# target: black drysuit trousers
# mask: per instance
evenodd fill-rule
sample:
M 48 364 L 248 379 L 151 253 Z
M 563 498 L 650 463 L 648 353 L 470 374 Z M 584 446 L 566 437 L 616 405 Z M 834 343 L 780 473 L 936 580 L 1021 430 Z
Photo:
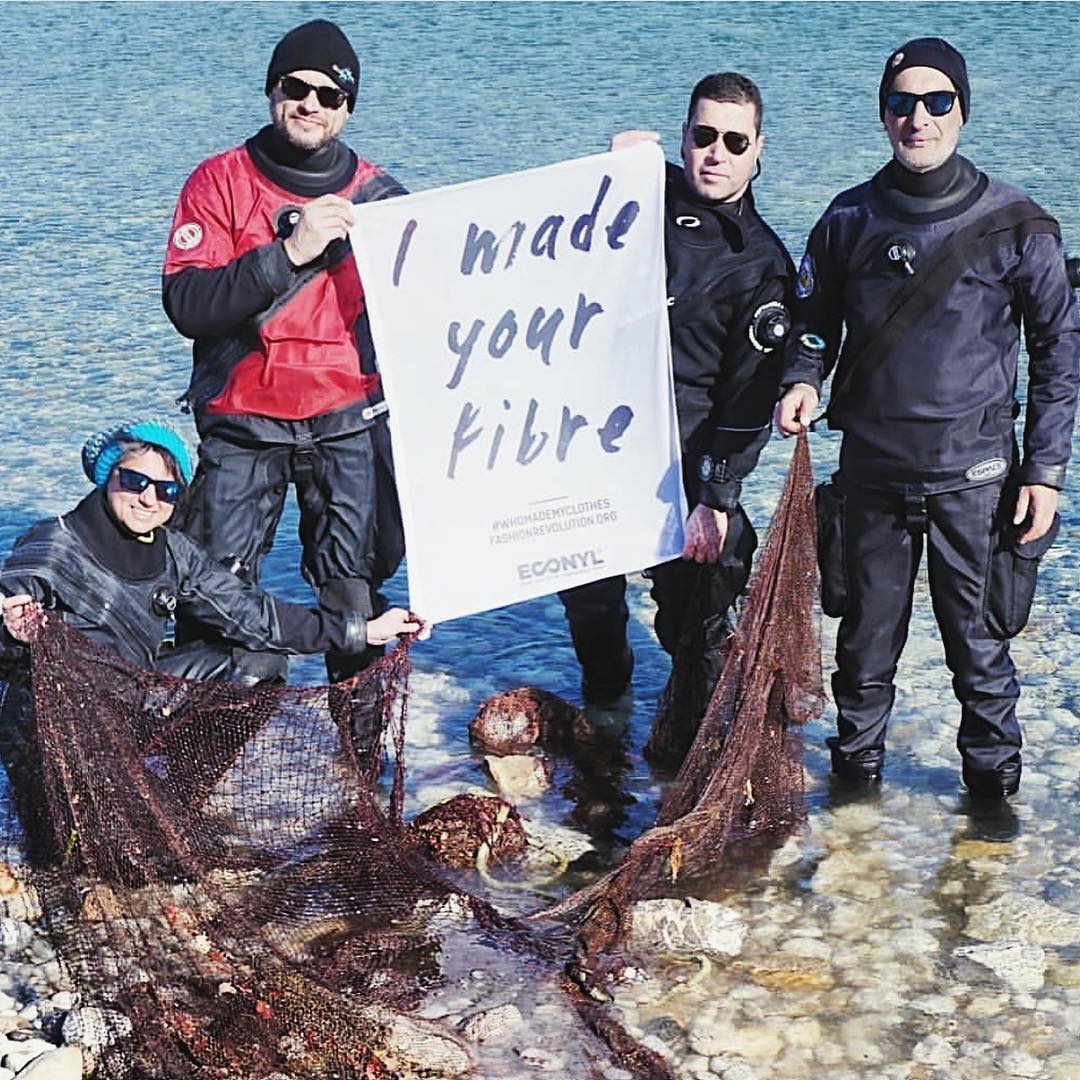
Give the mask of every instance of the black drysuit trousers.
M 386 606 L 377 589 L 395 572 L 405 549 L 386 421 L 381 419 L 370 428 L 339 437 L 314 440 L 304 444 L 240 444 L 210 433 L 200 444 L 198 469 L 180 526 L 219 560 L 237 563 L 243 578 L 257 584 L 264 558 L 271 549 L 290 483 L 295 485 L 300 514 L 301 571 L 326 609 L 359 611 L 366 616 L 379 615 Z M 327 654 L 327 673 L 333 683 L 349 677 L 368 664 L 381 649 L 353 655 Z M 282 677 L 284 658 L 272 654 L 246 654 L 242 664 L 257 678 Z M 204 629 L 179 627 L 180 639 L 205 637 Z
M 838 632 L 833 692 L 838 714 L 839 753 L 858 757 L 860 752 L 884 749 L 888 721 L 895 698 L 894 677 L 908 634 L 916 575 L 925 545 L 931 601 L 961 712 L 957 744 L 966 770 L 993 774 L 1019 753 L 1022 741 L 1015 708 L 1020 689 L 1007 643 L 990 635 L 984 613 L 995 522 L 1012 513 L 1016 490 L 999 482 L 936 495 L 911 496 L 848 486 L 839 475 L 837 481 L 845 495 L 843 533 L 847 604 Z
M 756 534 L 741 505 L 730 511 L 727 536 L 718 563 L 702 565 L 679 558 L 653 567 L 647 572 L 652 582 L 651 595 L 658 605 L 654 626 L 661 646 L 673 657 L 682 649 L 691 651 L 700 668 L 701 693 L 705 698 L 694 711 L 701 712 L 721 669 L 717 658 L 720 642 L 729 630 L 728 612 L 746 587 L 757 542 Z M 626 577 L 615 576 L 562 591 L 558 595 L 564 606 L 576 654 L 581 665 L 586 686 L 601 691 L 619 691 L 629 679 L 627 635 L 628 610 L 625 599 Z

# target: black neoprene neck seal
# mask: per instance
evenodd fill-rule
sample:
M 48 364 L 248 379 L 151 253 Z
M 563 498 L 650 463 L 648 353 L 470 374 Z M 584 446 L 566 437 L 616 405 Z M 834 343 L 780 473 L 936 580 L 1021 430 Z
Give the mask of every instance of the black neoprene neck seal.
M 957 183 L 961 170 L 961 159 L 955 152 L 940 166 L 927 172 L 914 172 L 906 168 L 895 158 L 889 163 L 890 178 L 895 187 L 904 193 L 912 196 L 925 198 L 942 196 Z
M 73 530 L 91 550 L 98 561 L 119 577 L 129 580 L 144 580 L 160 574 L 165 567 L 165 542 L 162 528 L 154 529 L 152 543 L 146 543 L 119 523 L 110 513 L 104 493 L 95 489 L 64 517 Z
M 875 176 L 875 185 L 878 193 L 891 208 L 909 216 L 919 216 L 957 210 L 978 195 L 981 174 L 970 161 L 955 152 L 948 160 L 936 169 L 923 173 L 916 173 L 905 168 L 894 158 Z
M 256 168 L 276 184 L 297 195 L 311 197 L 339 191 L 352 176 L 356 166 L 356 158 L 352 150 L 336 138 L 317 151 L 308 151 L 295 147 L 280 135 L 273 126 L 268 124 L 245 144 Z

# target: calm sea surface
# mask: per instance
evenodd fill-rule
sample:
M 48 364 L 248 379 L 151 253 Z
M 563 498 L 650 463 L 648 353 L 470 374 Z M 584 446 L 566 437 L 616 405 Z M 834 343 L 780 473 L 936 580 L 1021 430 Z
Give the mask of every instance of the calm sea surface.
M 674 157 L 688 92 L 700 74 L 725 69 L 743 70 L 763 88 L 768 143 L 756 192 L 761 209 L 798 260 L 806 234 L 833 194 L 866 178 L 889 156 L 875 101 L 882 62 L 892 47 L 915 35 L 944 35 L 965 53 L 972 79 L 972 113 L 960 147 L 984 169 L 1024 187 L 1060 220 L 1067 247 L 1080 255 L 1080 64 L 1076 6 L 1064 3 L 620 3 L 108 4 L 0 3 L 0 332 L 0 557 L 36 518 L 68 509 L 85 491 L 77 454 L 85 435 L 132 413 L 168 414 L 194 439 L 193 429 L 172 403 L 187 383 L 190 346 L 173 331 L 159 305 L 160 268 L 176 194 L 197 162 L 244 139 L 267 120 L 262 88 L 268 56 L 282 32 L 311 17 L 330 16 L 347 32 L 362 61 L 361 99 L 345 133 L 351 145 L 416 191 L 603 150 L 610 132 L 629 127 L 657 127 Z M 822 940 L 833 959 L 863 955 L 816 909 L 800 908 L 799 891 L 814 893 L 814 865 L 841 848 L 861 875 L 877 876 L 883 896 L 907 895 L 912 911 L 943 886 L 967 824 L 952 741 L 958 714 L 922 585 L 920 608 L 901 670 L 886 792 L 856 823 L 826 796 L 824 740 L 832 713 L 811 727 L 807 743 L 812 825 L 799 850 L 755 887 L 790 913 L 785 933 Z M 1080 752 L 1080 573 L 1080 521 L 1074 477 L 1064 495 L 1064 537 L 1047 561 L 1033 622 L 1015 649 L 1025 687 L 1021 708 L 1029 743 L 1017 838 L 968 872 L 987 878 L 971 895 L 992 898 L 1011 891 L 1080 916 L 1077 763 Z M 415 707 L 427 734 L 414 755 L 412 803 L 483 781 L 464 732 L 478 702 L 499 689 L 530 682 L 577 700 L 578 673 L 556 600 L 547 598 L 441 626 L 430 643 L 416 650 Z M 624 782 L 637 798 L 623 833 L 630 837 L 650 822 L 658 786 L 638 756 L 668 666 L 652 635 L 648 597 L 640 580 L 634 583 L 632 633 L 638 660 L 629 730 L 631 766 Z M 1057 1057 L 1080 1053 L 1080 1003 L 1068 977 L 1048 977 L 1045 991 L 1006 1003 L 1056 1034 L 1030 1053 L 1050 1077 Z M 299 576 L 295 513 L 289 509 L 264 582 L 293 600 L 309 596 Z M 878 1075 L 909 1060 L 927 1025 L 897 1021 L 882 1061 L 844 1057 L 834 1075 Z M 789 459 L 790 445 L 774 439 L 748 489 L 750 516 L 765 525 Z M 942 961 L 911 994 L 950 996 L 962 1018 L 968 1003 L 949 988 L 956 972 Z M 963 917 L 931 920 L 943 959 L 964 933 Z M 956 1018 L 940 1035 L 961 1058 L 979 1040 Z M 828 472 L 838 443 L 823 433 L 811 441 L 817 471 Z M 829 1025 L 828 1007 L 808 992 L 795 1010 Z M 293 668 L 298 680 L 320 681 L 321 662 L 306 659 Z M 802 1076 L 801 1066 L 758 1063 L 758 1075 Z M 1073 947 L 1047 961 L 1075 969 L 1080 934 Z M 884 951 L 904 916 L 880 926 Z M 744 914 L 753 927 L 763 906 L 747 896 Z M 810 1048 L 805 1075 L 829 1062 Z M 406 597 L 403 573 L 390 586 L 398 603 Z M 713 993 L 730 993 L 740 977 L 729 974 Z M 558 823 L 559 806 L 536 811 Z M 872 846 L 878 861 L 859 861 Z

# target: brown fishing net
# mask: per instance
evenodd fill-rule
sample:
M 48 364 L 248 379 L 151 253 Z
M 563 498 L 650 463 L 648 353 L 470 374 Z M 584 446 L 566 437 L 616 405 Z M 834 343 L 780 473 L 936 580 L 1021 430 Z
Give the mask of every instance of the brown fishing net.
M 611 1049 L 587 1029 L 574 1009 L 581 990 L 563 980 L 562 967 L 570 947 L 566 932 L 544 933 L 505 917 L 449 875 L 464 862 L 495 864 L 523 846 L 519 817 L 502 801 L 465 794 L 406 823 L 402 816 L 408 651 L 403 645 L 351 683 L 328 688 L 242 687 L 178 680 L 130 666 L 55 620 L 47 620 L 32 650 L 32 698 L 16 685 L 5 700 L 2 748 L 24 834 L 25 864 L 14 868 L 40 899 L 44 925 L 80 998 L 72 1033 L 97 1077 L 173 1080 L 298 1080 L 479 1075 L 484 1019 L 473 1017 L 473 1043 L 456 1031 L 467 1015 L 435 1020 L 416 1013 L 446 981 L 452 948 L 481 965 L 475 950 L 487 950 L 508 965 L 501 978 L 545 987 L 561 1001 L 575 1076 L 600 1078 L 614 1060 Z M 376 780 L 385 749 L 393 749 L 395 765 L 387 791 Z M 650 1076 L 671 1076 L 651 1051 L 639 1050 Z
M 801 725 L 820 714 L 825 702 L 822 684 L 813 479 L 806 436 L 799 436 L 785 484 L 735 629 L 724 644 L 724 666 L 688 754 L 660 806 L 657 825 L 634 842 L 621 863 L 599 881 L 565 899 L 547 914 L 574 918 L 579 925 L 577 955 L 571 969 L 575 978 L 597 996 L 602 996 L 603 960 L 627 934 L 635 901 L 691 893 L 722 873 L 726 857 L 762 842 L 770 850 L 805 823 Z M 679 715 L 681 660 L 676 657 L 671 680 L 661 702 L 649 743 L 655 747 L 680 739 L 688 717 Z
M 597 962 L 616 948 L 636 899 L 668 895 L 708 872 L 741 839 L 784 834 L 802 821 L 802 754 L 791 725 L 806 721 L 821 705 L 811 480 L 805 440 L 800 441 L 748 601 L 730 643 L 723 675 L 685 763 L 662 804 L 659 824 L 636 841 L 621 864 L 600 881 L 525 923 L 503 916 L 477 895 L 484 887 L 474 869 L 448 869 L 431 858 L 444 845 L 447 865 L 508 857 L 521 847 L 520 820 L 505 803 L 471 796 L 407 825 L 402 815 L 409 651 L 404 645 L 350 683 L 331 688 L 241 687 L 178 680 L 132 667 L 51 619 L 32 649 L 32 689 L 9 687 L 0 744 L 22 826 L 23 858 L 16 870 L 40 897 L 44 925 L 81 1000 L 68 1018 L 95 1077 L 141 1080 L 279 1080 L 486 1075 L 476 1049 L 449 1023 L 423 1016 L 422 1007 L 446 980 L 451 944 L 467 934 L 546 985 L 587 1024 L 567 1074 L 584 1077 L 618 1076 L 615 1062 L 636 1077 L 672 1078 L 672 1067 L 628 1035 L 611 1006 L 601 1003 Z M 379 786 L 384 749 L 394 751 L 389 788 Z
M 385 810 L 369 782 L 371 746 L 358 747 L 355 731 L 371 732 L 370 709 L 380 710 L 377 732 L 402 740 L 408 651 L 400 648 L 332 706 L 325 688 L 243 688 L 217 683 L 190 683 L 130 667 L 52 620 L 33 648 L 33 705 L 27 742 L 36 749 L 37 777 L 13 776 L 48 930 L 103 1030 L 93 1037 L 97 1076 L 114 1077 L 382 1077 L 439 1065 L 448 1076 L 467 1070 L 470 1056 L 453 1033 L 401 1015 L 437 976 L 437 938 L 415 928 L 425 910 L 433 922 L 454 891 L 413 850 L 401 827 L 401 771 L 395 777 Z M 467 915 L 497 926 L 495 914 L 461 896 Z

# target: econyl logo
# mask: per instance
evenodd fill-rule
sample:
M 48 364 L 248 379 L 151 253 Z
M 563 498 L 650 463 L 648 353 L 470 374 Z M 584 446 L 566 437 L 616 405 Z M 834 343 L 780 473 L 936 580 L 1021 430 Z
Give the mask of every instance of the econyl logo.
M 591 549 L 521 564 L 517 567 L 519 582 L 551 575 L 560 574 L 604 565 L 604 560 L 599 549 Z

